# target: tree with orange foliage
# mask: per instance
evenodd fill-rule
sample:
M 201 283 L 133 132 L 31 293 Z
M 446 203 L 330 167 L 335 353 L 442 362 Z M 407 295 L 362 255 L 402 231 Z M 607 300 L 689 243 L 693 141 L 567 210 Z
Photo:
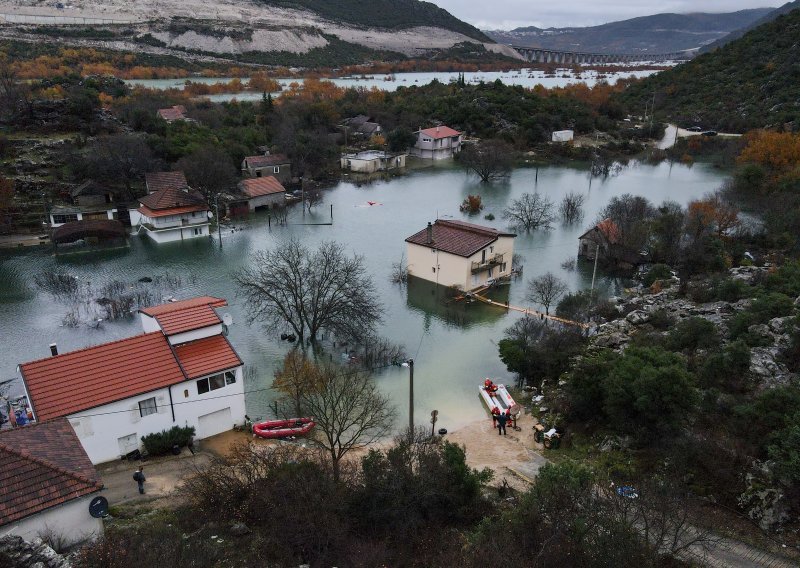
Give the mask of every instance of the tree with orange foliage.
M 790 172 L 800 167 L 800 133 L 761 131 L 746 134 L 747 144 L 738 158 L 739 163 L 754 163 L 770 168 L 776 177 Z

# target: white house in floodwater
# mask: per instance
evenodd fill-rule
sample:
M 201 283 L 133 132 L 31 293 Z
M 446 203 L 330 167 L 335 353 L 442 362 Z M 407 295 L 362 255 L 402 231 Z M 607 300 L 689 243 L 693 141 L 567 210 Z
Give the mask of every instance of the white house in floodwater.
M 456 287 L 465 291 L 473 290 L 498 279 L 510 276 L 515 234 L 501 232 L 495 229 L 461 221 L 439 219 L 426 228 L 407 238 L 407 269 L 409 275 L 427 280 L 446 287 Z
M 167 187 L 139 198 L 140 207 L 130 213 L 132 227 L 138 232 L 145 231 L 148 237 L 159 243 L 178 241 L 209 236 L 209 229 L 210 209 L 203 196 L 197 191 L 185 186 L 181 188 Z
M 369 174 L 381 171 L 389 171 L 406 167 L 407 154 L 403 153 L 396 154 L 375 150 L 370 150 L 357 153 L 346 154 L 342 154 L 340 161 L 341 168 L 344 170 L 359 173 L 365 173 Z
M 193 426 L 199 439 L 227 431 L 244 421 L 245 410 L 242 361 L 228 340 L 223 322 L 216 310 L 228 304 L 223 299 L 205 296 L 140 310 L 143 334 L 59 355 L 56 346 L 52 344 L 50 357 L 22 364 L 19 368 L 35 421 L 42 422 L 64 417 L 69 421 L 93 464 L 116 460 L 140 448 L 142 436 L 167 430 L 175 426 Z

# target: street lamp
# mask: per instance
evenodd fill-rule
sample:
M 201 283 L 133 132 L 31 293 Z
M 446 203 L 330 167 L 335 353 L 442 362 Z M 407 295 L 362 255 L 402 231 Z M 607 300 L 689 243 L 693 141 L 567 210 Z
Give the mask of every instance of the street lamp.
M 412 434 L 414 430 L 414 363 L 413 359 L 409 359 L 401 365 L 409 368 L 409 429 Z

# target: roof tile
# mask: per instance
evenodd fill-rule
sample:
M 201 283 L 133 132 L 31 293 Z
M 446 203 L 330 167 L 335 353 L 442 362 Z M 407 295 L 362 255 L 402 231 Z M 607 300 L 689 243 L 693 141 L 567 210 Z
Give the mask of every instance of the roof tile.
M 427 228 L 407 238 L 406 242 L 439 250 L 445 252 L 468 258 L 493 242 L 502 236 L 516 236 L 510 233 L 503 233 L 495 229 L 461 221 L 449 220 L 437 220 L 432 226 L 432 242 L 428 244 L 427 233 Z
M 285 188 L 274 176 L 266 176 L 268 177 L 254 178 L 242 180 L 239 184 L 239 188 L 242 193 L 250 198 L 286 192 Z
M 160 190 L 168 188 L 174 188 L 179 189 L 188 186 L 187 180 L 183 171 L 168 171 L 166 172 L 146 172 L 145 179 L 148 193 L 153 193 Z
M 422 133 L 434 139 L 439 139 L 452 137 L 462 135 L 459 131 L 453 129 L 447 126 L 440 126 L 421 130 Z
M 250 168 L 256 168 L 290 164 L 289 158 L 284 154 L 270 154 L 266 155 L 249 156 L 244 158 Z
M 175 347 L 175 352 L 188 379 L 194 379 L 243 365 L 241 360 L 224 335 L 216 335 L 181 345 Z

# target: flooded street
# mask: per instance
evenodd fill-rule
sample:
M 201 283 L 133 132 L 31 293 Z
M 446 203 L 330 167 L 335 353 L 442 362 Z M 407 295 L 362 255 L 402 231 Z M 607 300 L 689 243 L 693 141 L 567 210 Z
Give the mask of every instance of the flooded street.
M 48 356 L 50 342 L 58 343 L 60 353 L 142 332 L 138 317 L 124 322 L 102 323 L 96 330 L 84 324 L 75 329 L 61 326 L 68 307 L 37 289 L 33 279 L 44 270 L 62 269 L 96 289 L 112 279 L 130 283 L 169 272 L 182 278 L 178 298 L 209 294 L 228 299 L 234 323 L 229 337 L 247 366 L 257 370 L 246 385 L 248 414 L 264 417 L 273 394 L 268 389 L 274 370 L 291 345 L 247 322 L 232 279 L 258 250 L 276 247 L 289 237 L 297 237 L 312 248 L 324 240 L 342 241 L 348 250 L 363 256 L 386 312 L 379 333 L 405 346 L 408 355 L 415 359 L 416 417 L 423 424 L 433 409 L 439 409 L 439 426 L 451 429 L 484 415 L 476 388 L 483 376 L 495 376 L 502 382 L 511 379 L 497 355 L 497 341 L 520 314 L 485 305 L 443 305 L 440 291 L 416 281 L 405 288 L 390 282 L 391 264 L 400 260 L 405 248 L 404 239 L 438 217 L 460 219 L 506 229 L 501 212 L 514 198 L 535 190 L 548 196 L 557 206 L 563 195 L 571 191 L 586 194 L 584 221 L 569 227 L 556 223 L 551 231 L 518 235 L 514 251 L 525 256 L 523 277 L 497 292 L 498 299 L 525 306 L 525 281 L 550 270 L 567 281 L 572 290 L 589 288 L 592 267 L 579 263 L 573 272 L 561 268 L 561 263 L 577 255 L 577 237 L 588 228 L 611 197 L 627 193 L 645 196 L 657 205 L 667 198 L 683 204 L 721 186 L 725 173 L 700 163 L 690 167 L 665 163 L 653 166 L 634 163 L 615 177 L 590 181 L 586 170 L 566 167 L 540 168 L 537 182 L 535 169 L 517 169 L 507 183 L 483 184 L 451 165 L 435 165 L 391 180 L 359 185 L 345 180 L 323 193 L 323 202 L 304 218 L 296 205 L 290 209 L 288 226 L 268 226 L 266 213 L 257 214 L 223 231 L 221 250 L 217 238 L 157 246 L 144 237 L 132 237 L 129 248 L 115 251 L 54 256 L 49 248 L 0 252 L 0 332 L 3 338 L 0 380 L 17 377 L 16 364 Z M 390 367 L 375 374 L 381 390 L 391 396 L 399 408 L 398 425 L 407 420 L 408 368 Z M 485 208 L 482 214 L 470 217 L 459 212 L 459 205 L 468 194 L 481 194 Z M 598 286 L 615 291 L 620 283 L 601 277 Z M 299 224 L 329 221 L 333 206 L 333 225 Z M 483 219 L 489 212 L 496 216 L 492 222 Z M 341 354 L 329 347 L 334 359 Z

